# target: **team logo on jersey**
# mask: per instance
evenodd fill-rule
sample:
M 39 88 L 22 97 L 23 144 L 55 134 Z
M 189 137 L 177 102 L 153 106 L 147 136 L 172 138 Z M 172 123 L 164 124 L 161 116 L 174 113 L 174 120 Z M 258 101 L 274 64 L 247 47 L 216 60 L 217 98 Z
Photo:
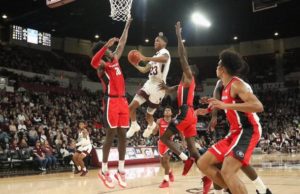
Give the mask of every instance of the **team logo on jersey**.
M 242 159 L 244 158 L 244 154 L 241 150 L 237 150 L 236 152 L 236 156 Z

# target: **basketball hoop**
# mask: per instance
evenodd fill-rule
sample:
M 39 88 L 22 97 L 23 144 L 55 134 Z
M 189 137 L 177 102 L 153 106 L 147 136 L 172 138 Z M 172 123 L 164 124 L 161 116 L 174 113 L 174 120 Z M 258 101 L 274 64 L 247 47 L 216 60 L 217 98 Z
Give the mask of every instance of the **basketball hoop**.
M 127 21 L 130 16 L 130 12 L 133 0 L 110 0 L 111 9 L 111 13 L 110 18 L 111 16 L 113 20 L 120 21 Z

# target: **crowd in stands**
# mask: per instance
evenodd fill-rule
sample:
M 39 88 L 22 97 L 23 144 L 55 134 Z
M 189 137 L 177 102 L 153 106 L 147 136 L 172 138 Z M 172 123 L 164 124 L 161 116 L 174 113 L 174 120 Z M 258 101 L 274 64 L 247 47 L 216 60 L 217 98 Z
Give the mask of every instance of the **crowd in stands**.
M 8 152 L 15 158 L 27 159 L 32 157 L 37 163 L 40 170 L 56 168 L 59 159 L 61 164 L 69 164 L 75 149 L 79 121 L 85 121 L 94 147 L 102 147 L 105 136 L 105 130 L 102 125 L 102 105 L 100 93 L 93 93 L 86 91 L 76 91 L 60 88 L 58 82 L 44 81 L 39 78 L 29 78 L 15 74 L 5 70 L 1 70 L 0 75 L 5 76 L 10 80 L 10 84 L 16 88 L 15 93 L 10 93 L 3 90 L 0 91 L 0 153 Z M 260 146 L 262 150 L 268 153 L 275 151 L 290 152 L 296 152 L 300 146 L 300 92 L 298 86 L 291 89 L 281 90 L 262 90 L 257 92 L 258 97 L 262 100 L 265 110 L 260 116 L 263 128 L 263 136 Z M 86 66 L 93 71 L 89 66 L 89 59 L 85 56 L 74 56 L 61 53 L 56 53 L 64 58 L 60 60 L 54 59 L 49 52 L 43 51 L 38 55 L 29 54 L 33 50 L 16 47 L 8 48 L 0 47 L 0 66 L 35 72 L 44 73 L 50 68 L 50 64 L 54 61 L 58 69 L 60 61 L 64 65 L 64 69 L 68 70 L 72 67 L 82 72 L 90 72 L 85 70 Z M 215 131 L 208 131 L 207 127 L 210 120 L 210 116 L 199 117 L 198 128 L 197 146 L 201 152 L 227 133 L 228 127 L 223 114 L 219 114 L 218 125 Z M 128 142 L 128 146 L 157 146 L 157 135 L 145 140 L 142 136 L 143 131 L 138 131 Z M 155 114 L 155 118 L 162 117 L 164 105 L 172 105 L 176 114 L 176 99 L 167 96 Z M 137 118 L 142 129 L 146 128 L 147 124 L 145 119 L 146 105 L 138 109 Z M 46 87 L 47 91 L 37 91 L 35 86 L 24 90 L 17 90 L 26 83 L 34 84 L 41 89 Z M 135 69 L 131 73 L 129 68 L 123 68 L 126 75 L 137 74 Z M 195 107 L 203 106 L 199 103 L 199 95 L 194 100 Z M 181 140 L 178 135 L 174 140 L 180 144 Z M 177 73 L 171 71 L 172 76 L 178 77 Z M 128 95 L 129 103 L 133 97 Z M 209 58 L 207 64 L 214 59 Z M 179 80 L 172 81 L 178 83 Z M 49 86 L 53 89 L 48 90 Z

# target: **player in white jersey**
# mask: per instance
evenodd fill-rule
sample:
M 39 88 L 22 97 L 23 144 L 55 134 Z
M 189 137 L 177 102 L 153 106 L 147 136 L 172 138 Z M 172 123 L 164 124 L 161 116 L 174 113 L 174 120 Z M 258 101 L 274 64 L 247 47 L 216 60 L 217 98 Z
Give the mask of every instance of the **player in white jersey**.
M 127 137 L 133 136 L 135 132 L 140 130 L 140 126 L 138 124 L 136 120 L 136 109 L 144 103 L 146 102 L 148 103 L 147 114 L 146 119 L 148 123 L 147 129 L 144 131 L 143 136 L 146 137 L 151 136 L 152 132 L 156 125 L 153 118 L 153 115 L 161 101 L 165 95 L 165 92 L 159 89 L 158 85 L 162 82 L 166 83 L 166 80 L 170 65 L 171 59 L 170 53 L 166 48 L 168 41 L 166 37 L 161 34 L 155 39 L 154 47 L 157 53 L 152 57 L 146 57 L 141 54 L 141 62 L 134 66 L 142 73 L 149 73 L 149 79 L 140 90 L 139 90 L 129 106 L 131 122 L 131 126 L 127 133 Z M 145 65 L 143 64 L 148 63 Z
M 84 127 L 86 126 L 84 122 L 80 122 L 79 125 L 79 132 L 78 139 L 76 145 L 77 148 L 75 154 L 74 154 L 72 159 L 76 167 L 76 169 L 74 173 L 77 174 L 81 172 L 81 175 L 79 176 L 85 176 L 88 172 L 85 166 L 83 159 L 88 155 L 89 155 L 92 149 L 92 144 L 90 140 L 89 134 L 86 128 Z

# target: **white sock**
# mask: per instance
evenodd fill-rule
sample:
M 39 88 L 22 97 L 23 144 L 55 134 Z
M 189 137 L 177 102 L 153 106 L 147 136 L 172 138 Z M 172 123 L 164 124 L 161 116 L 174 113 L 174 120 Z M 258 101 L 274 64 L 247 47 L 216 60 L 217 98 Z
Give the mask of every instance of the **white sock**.
M 104 173 L 108 171 L 108 163 L 102 163 L 102 172 Z
M 86 166 L 85 168 L 84 166 L 83 171 L 87 171 Z
M 181 152 L 179 156 L 181 159 L 181 160 L 185 161 L 189 158 L 188 157 L 185 153 Z
M 81 166 L 77 166 L 78 171 L 81 171 Z
M 133 121 L 132 120 L 131 125 L 137 125 L 138 124 L 137 121 Z
M 169 181 L 169 175 L 164 175 L 164 180 Z
M 223 194 L 223 189 L 219 190 L 214 190 L 214 194 Z
M 259 192 L 259 193 L 264 194 L 266 193 L 266 189 L 267 189 L 263 182 L 260 178 L 261 177 L 257 177 L 257 179 L 256 179 L 253 181 L 252 181 L 256 188 Z
M 123 160 L 119 160 L 118 167 L 119 172 L 123 173 L 124 171 L 125 173 L 125 166 L 124 168 L 125 164 L 125 161 Z

